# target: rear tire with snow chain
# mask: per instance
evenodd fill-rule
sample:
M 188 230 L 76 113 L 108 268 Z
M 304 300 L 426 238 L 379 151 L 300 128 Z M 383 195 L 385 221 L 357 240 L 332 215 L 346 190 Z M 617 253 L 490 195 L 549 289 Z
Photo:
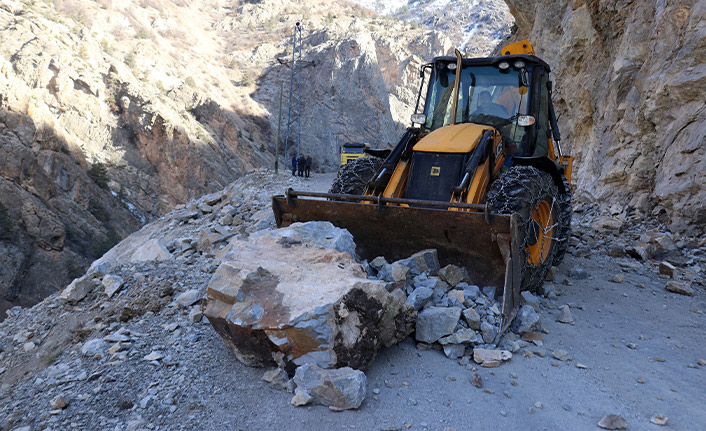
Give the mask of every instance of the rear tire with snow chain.
M 329 193 L 360 195 L 364 193 L 367 183 L 375 174 L 384 160 L 374 157 L 364 157 L 349 161 L 347 164 L 340 167 L 337 175 L 330 188 Z
M 538 291 L 556 256 L 558 235 L 561 231 L 560 200 L 558 190 L 549 174 L 529 166 L 513 166 L 492 184 L 487 195 L 487 200 L 493 213 L 509 215 L 515 213 L 519 214 L 520 260 L 522 264 L 522 273 L 521 290 Z
M 571 231 L 572 209 L 572 191 L 569 183 L 566 177 L 562 175 L 562 179 L 564 186 L 565 192 L 559 194 L 559 216 L 561 224 L 556 246 L 556 253 L 552 263 L 554 266 L 558 266 L 563 260 L 568 247 Z

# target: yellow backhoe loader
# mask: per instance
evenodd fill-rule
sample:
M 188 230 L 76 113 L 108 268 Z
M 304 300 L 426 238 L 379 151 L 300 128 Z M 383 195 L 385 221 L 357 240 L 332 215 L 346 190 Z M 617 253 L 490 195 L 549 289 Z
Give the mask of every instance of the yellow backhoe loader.
M 521 289 L 535 291 L 540 288 L 549 268 L 561 261 L 567 249 L 571 218 L 571 175 L 573 158 L 561 153 L 559 132 L 551 98 L 550 66 L 536 56 L 529 41 L 521 41 L 503 48 L 499 57 L 464 59 L 457 50 L 455 57 L 437 57 L 420 69 L 421 84 L 411 126 L 385 159 L 370 157 L 353 160 L 342 167 L 329 193 L 316 193 L 288 190 L 285 195 L 273 196 L 273 209 L 278 227 L 304 221 L 325 220 L 350 231 L 356 241 L 358 254 L 367 260 L 381 255 L 391 260 L 404 258 L 422 249 L 436 248 L 441 265 L 452 263 L 466 267 L 474 283 L 480 286 L 496 286 L 503 303 L 501 333 L 508 328 L 518 309 Z M 426 87 L 423 109 L 419 112 L 421 96 Z

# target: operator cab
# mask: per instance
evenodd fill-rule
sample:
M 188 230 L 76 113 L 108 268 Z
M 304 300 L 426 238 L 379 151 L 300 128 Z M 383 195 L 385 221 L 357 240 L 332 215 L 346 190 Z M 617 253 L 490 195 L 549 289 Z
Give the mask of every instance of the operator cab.
M 423 116 L 416 115 L 423 135 L 450 124 L 469 123 L 492 126 L 504 137 L 506 154 L 527 157 L 547 156 L 551 128 L 549 115 L 550 91 L 547 85 L 550 68 L 545 62 L 533 55 L 525 54 L 516 54 L 485 58 L 463 59 L 461 66 L 456 115 L 455 121 L 451 122 L 454 88 L 457 72 L 457 58 L 448 56 L 434 58 L 432 62 L 424 66 L 423 71 L 430 72 L 423 112 Z

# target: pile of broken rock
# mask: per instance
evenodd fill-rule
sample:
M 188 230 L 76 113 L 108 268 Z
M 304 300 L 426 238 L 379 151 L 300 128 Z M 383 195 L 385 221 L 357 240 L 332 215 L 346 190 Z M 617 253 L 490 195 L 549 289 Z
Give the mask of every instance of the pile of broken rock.
M 277 366 L 263 377 L 271 383 L 295 393 L 291 404 L 304 405 L 314 402 L 335 409 L 358 408 L 364 400 L 366 379 L 363 371 L 371 364 L 380 348 L 398 343 L 414 332 L 419 348 L 441 348 L 449 358 L 473 358 L 480 366 L 495 367 L 528 343 L 514 333 L 499 334 L 501 303 L 497 300 L 495 287 L 473 285 L 465 269 L 451 264 L 441 268 L 435 250 L 423 250 L 406 259 L 390 263 L 380 256 L 369 263 L 356 260 L 355 244 L 351 235 L 327 222 L 293 223 L 287 228 L 257 232 L 244 239 L 233 239 L 218 255 L 220 263 L 208 285 L 205 315 L 240 361 L 250 366 Z M 530 304 L 520 310 L 514 329 L 521 333 L 540 329 L 539 316 Z
M 447 357 L 455 359 L 472 356 L 477 363 L 486 367 L 496 367 L 503 361 L 511 358 L 512 354 L 528 344 L 517 335 L 542 329 L 540 318 L 534 307 L 539 307 L 539 300 L 529 292 L 523 292 L 523 300 L 527 303 L 520 310 L 512 328 L 515 332 L 500 333 L 502 301 L 497 286 L 478 286 L 473 284 L 466 269 L 455 265 L 450 265 L 440 268 L 436 250 L 430 249 L 421 251 L 406 259 L 390 263 L 380 256 L 369 263 L 368 270 L 370 274 L 386 282 L 387 290 L 402 289 L 407 295 L 407 301 L 418 313 L 415 328 L 415 337 L 420 348 L 441 348 Z M 503 350 L 496 350 L 499 345 Z

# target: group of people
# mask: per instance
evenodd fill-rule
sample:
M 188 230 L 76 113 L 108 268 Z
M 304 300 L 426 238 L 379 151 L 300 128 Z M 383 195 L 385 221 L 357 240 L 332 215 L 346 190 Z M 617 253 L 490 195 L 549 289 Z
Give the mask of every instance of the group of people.
M 299 155 L 292 155 L 291 163 L 292 175 L 304 176 L 307 178 L 309 178 L 312 165 L 312 158 L 309 154 L 305 157 L 301 154 Z

